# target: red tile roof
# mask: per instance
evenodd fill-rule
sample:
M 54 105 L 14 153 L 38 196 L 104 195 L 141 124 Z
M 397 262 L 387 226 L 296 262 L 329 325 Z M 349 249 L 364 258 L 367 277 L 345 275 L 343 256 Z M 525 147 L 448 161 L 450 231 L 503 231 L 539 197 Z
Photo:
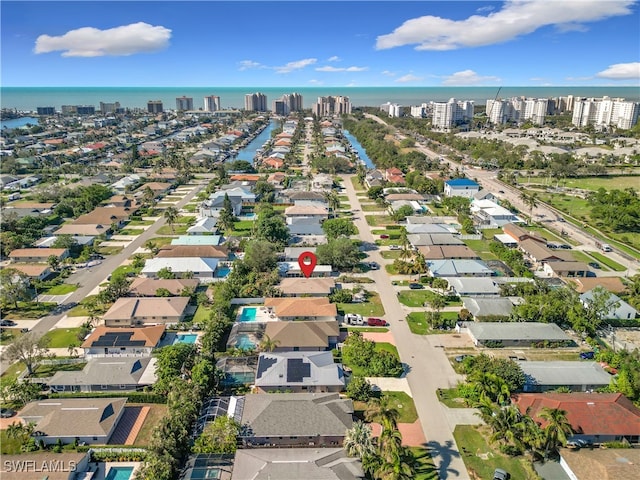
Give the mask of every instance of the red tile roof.
M 588 435 L 610 435 L 627 436 L 640 434 L 640 410 L 630 400 L 620 393 L 561 393 L 527 394 L 522 393 L 514 397 L 516 403 L 521 413 L 526 413 L 529 408 L 529 415 L 544 428 L 546 422 L 537 415 L 543 407 L 563 409 L 567 412 L 567 419 L 575 432 Z

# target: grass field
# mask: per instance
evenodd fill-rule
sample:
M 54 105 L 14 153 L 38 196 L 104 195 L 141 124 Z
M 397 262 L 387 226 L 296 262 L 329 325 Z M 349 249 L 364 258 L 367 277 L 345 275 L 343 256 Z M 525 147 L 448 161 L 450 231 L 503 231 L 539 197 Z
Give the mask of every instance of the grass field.
M 362 315 L 364 317 L 372 316 L 376 317 L 380 317 L 384 316 L 385 312 L 379 296 L 377 293 L 373 293 L 370 297 L 367 302 L 361 303 L 337 303 L 338 312 L 347 313 L 353 313 Z
M 479 257 L 483 260 L 498 260 L 497 256 L 489 251 L 489 240 L 464 240 L 464 243 L 471 249 L 478 254 Z
M 627 270 L 625 267 L 612 260 L 605 255 L 599 252 L 589 252 L 597 261 L 611 269 L 615 271 L 620 272 Z
M 373 203 L 369 204 L 361 204 L 362 210 L 362 211 L 366 212 L 373 211 L 386 211 L 387 209 L 386 207 Z
M 70 364 L 50 365 L 38 365 L 35 370 L 33 376 L 39 378 L 49 377 L 53 376 L 56 372 L 61 371 L 80 371 L 86 366 L 86 362 L 81 363 Z
M 156 222 L 149 220 L 132 220 L 127 223 L 126 227 L 145 226 L 149 226 L 154 224 Z
M 144 404 L 145 406 L 149 406 L 150 409 L 140 430 L 134 442 L 134 446 L 142 447 L 148 445 L 152 432 L 155 427 L 166 414 L 167 410 L 167 405 L 151 404 L 150 405 Z M 131 406 L 139 406 L 143 404 L 128 404 Z
M 130 228 L 127 228 L 120 230 L 117 235 L 135 236 L 141 235 L 146 230 L 142 229 Z
M 393 224 L 395 224 L 395 222 L 391 216 L 387 215 L 366 215 L 365 218 L 369 226 L 383 226 Z
M 364 187 L 357 176 L 352 176 L 351 179 L 351 181 L 355 190 L 358 191 L 362 191 L 366 189 Z
M 457 425 L 454 431 L 454 437 L 459 448 L 466 467 L 472 478 L 491 479 L 495 468 L 501 468 L 509 472 L 512 479 L 525 480 L 531 480 L 535 479 L 523 465 L 524 459 L 508 457 L 495 449 L 488 445 L 483 434 L 481 434 L 475 426 L 463 425 Z
M 149 240 L 156 245 L 158 247 L 171 244 L 171 241 L 177 238 L 177 236 L 164 236 L 160 237 L 154 237 Z
M 390 399 L 392 405 L 396 407 L 400 414 L 398 419 L 398 423 L 414 423 L 418 418 L 418 416 L 414 402 L 412 398 L 404 392 L 396 391 L 384 391 L 382 396 Z
M 202 324 L 208 320 L 210 312 L 211 312 L 211 307 L 207 307 L 203 305 L 199 305 L 196 311 L 192 320 L 192 323 L 197 324 Z
M 564 179 L 560 184 L 569 188 L 575 188 L 596 191 L 600 188 L 604 188 L 608 190 L 615 189 L 621 189 L 632 188 L 640 191 L 640 176 L 599 176 L 597 177 L 592 177 L 570 178 Z M 532 177 L 532 183 L 543 183 L 545 180 L 538 177 Z M 529 177 L 519 177 L 518 183 L 528 183 Z
M 383 259 L 392 259 L 394 260 L 400 258 L 401 252 L 401 251 L 396 250 L 394 251 L 381 251 L 380 253 Z
M 81 341 L 78 338 L 78 334 L 81 329 L 79 328 L 67 328 L 65 329 L 55 329 L 51 330 L 45 334 L 43 338 L 47 339 L 49 342 L 48 347 L 53 348 L 65 348 L 72 344 L 77 344 Z
M 18 309 L 13 308 L 13 305 L 4 307 L 2 313 L 3 318 L 12 320 L 23 319 L 35 319 L 40 318 L 48 314 L 53 309 L 58 306 L 56 303 L 46 302 L 18 302 Z
M 20 446 L 21 448 L 21 443 L 19 439 L 12 438 L 7 435 L 7 429 L 3 430 L 0 430 L 0 452 L 4 455 L 8 455 L 19 454 L 21 453 Z
M 411 312 L 406 318 L 407 323 L 411 332 L 418 335 L 440 334 L 444 331 L 431 329 L 427 320 L 427 312 Z M 458 312 L 440 312 L 440 316 L 441 320 L 449 319 L 454 320 L 458 319 Z
M 77 290 L 78 286 L 69 284 L 60 284 L 50 288 L 44 292 L 40 292 L 40 294 L 44 293 L 48 295 L 65 295 L 73 292 Z

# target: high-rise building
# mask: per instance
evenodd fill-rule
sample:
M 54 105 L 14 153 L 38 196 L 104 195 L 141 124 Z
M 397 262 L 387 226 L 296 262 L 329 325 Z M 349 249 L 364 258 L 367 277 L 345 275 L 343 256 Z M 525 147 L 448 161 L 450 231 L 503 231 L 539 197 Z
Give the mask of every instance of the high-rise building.
M 249 94 L 245 95 L 245 103 L 244 101 L 245 110 L 250 111 L 254 111 L 263 112 L 267 111 L 267 98 L 265 94 L 257 92 L 258 93 Z
M 176 110 L 179 111 L 189 111 L 193 110 L 193 99 L 194 98 L 190 97 L 183 96 L 181 97 L 176 98 Z
M 404 108 L 402 105 L 395 103 L 397 104 L 391 104 L 389 108 L 389 117 L 402 117 L 404 114 Z
M 524 113 L 521 109 L 520 119 L 525 121 L 529 120 L 532 123 L 536 125 L 543 125 L 544 123 L 548 107 L 548 99 L 528 99 L 524 101 Z
M 317 103 L 312 106 L 312 110 L 315 115 L 319 116 L 338 115 L 351 113 L 351 104 L 349 97 L 337 96 L 338 97 L 329 96 L 327 97 L 318 97 Z
M 286 94 L 281 97 L 273 102 L 273 112 L 279 115 L 288 115 L 289 113 L 303 110 L 303 98 L 301 94 L 295 93 L 290 94 Z
M 437 102 L 433 104 L 432 115 L 432 123 L 433 127 L 441 129 L 449 129 L 452 127 L 469 122 L 473 118 L 474 101 L 458 101 L 454 98 L 451 98 L 447 103 Z
M 221 110 L 220 100 L 219 96 L 212 95 L 210 96 L 205 96 L 204 99 L 204 111 L 209 112 L 213 112 Z
M 121 109 L 120 104 L 119 102 L 115 102 L 111 103 L 100 102 L 100 106 L 99 109 L 102 114 L 116 113 Z
M 37 114 L 40 115 L 55 115 L 55 107 L 37 107 Z
M 162 113 L 163 111 L 163 102 L 160 100 L 151 100 L 147 102 L 147 111 L 150 113 Z
M 82 115 L 94 115 L 95 113 L 95 106 L 91 105 L 78 105 L 77 107 L 76 105 L 76 110 L 77 114 Z
M 640 103 L 627 101 L 621 98 L 613 99 L 606 97 L 600 99 L 590 98 L 575 99 L 572 119 L 572 123 L 577 126 L 582 127 L 590 124 L 600 128 L 612 126 L 622 129 L 630 129 L 637 123 L 640 111 Z

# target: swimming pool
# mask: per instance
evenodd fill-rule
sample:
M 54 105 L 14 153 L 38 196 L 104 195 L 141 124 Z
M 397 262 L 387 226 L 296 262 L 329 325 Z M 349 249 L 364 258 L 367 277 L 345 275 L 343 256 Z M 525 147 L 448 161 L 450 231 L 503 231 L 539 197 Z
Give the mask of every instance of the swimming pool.
M 128 480 L 131 478 L 133 471 L 133 467 L 114 467 L 116 466 L 110 468 L 109 472 L 105 480 Z
M 192 344 L 196 343 L 198 335 L 196 334 L 177 334 L 173 344 L 182 343 L 187 343 Z
M 238 322 L 246 323 L 247 322 L 256 322 L 257 307 L 243 307 L 237 319 Z
M 215 272 L 215 276 L 218 278 L 224 278 L 228 276 L 231 270 L 229 267 L 218 267 Z
M 238 334 L 236 338 L 236 348 L 244 350 L 251 350 L 256 348 L 256 344 L 254 340 L 250 336 L 246 334 Z

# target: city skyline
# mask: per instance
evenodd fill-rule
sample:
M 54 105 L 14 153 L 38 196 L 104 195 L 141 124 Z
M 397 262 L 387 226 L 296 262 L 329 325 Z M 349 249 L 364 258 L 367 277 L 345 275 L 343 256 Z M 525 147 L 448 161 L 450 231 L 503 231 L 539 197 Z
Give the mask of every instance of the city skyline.
M 563 1 L 527 0 L 500 2 L 281 1 L 199 2 L 148 1 L 136 2 L 59 2 L 5 1 L 1 2 L 2 77 L 4 86 L 243 86 L 256 85 L 286 87 L 319 86 L 336 87 L 363 86 L 379 87 L 528 85 L 533 86 L 640 86 L 639 15 L 637 0 Z

